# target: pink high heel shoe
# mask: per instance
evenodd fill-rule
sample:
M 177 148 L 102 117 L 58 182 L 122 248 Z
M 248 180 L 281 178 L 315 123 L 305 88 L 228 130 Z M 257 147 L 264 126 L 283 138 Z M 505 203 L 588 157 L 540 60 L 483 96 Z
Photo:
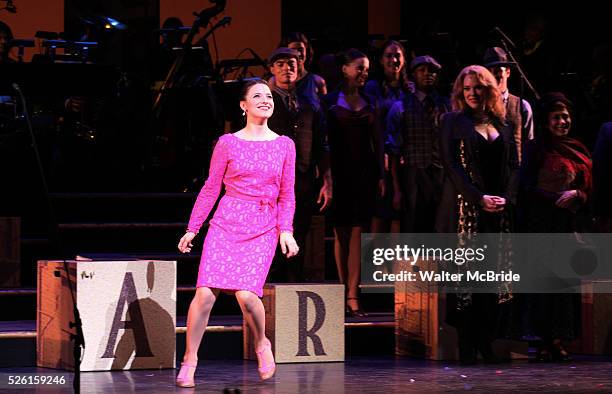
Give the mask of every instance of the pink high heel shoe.
M 274 375 L 275 371 L 275 366 L 274 357 L 271 350 L 271 345 L 268 340 L 266 343 L 257 350 L 255 352 L 257 356 L 258 360 L 258 370 L 261 380 L 266 380 L 270 378 Z M 267 353 L 268 351 L 273 361 L 269 364 L 266 364 L 263 357 L 264 353 Z
M 194 376 L 196 368 L 197 368 L 197 364 L 193 364 L 182 361 L 180 370 L 176 378 L 176 385 L 180 387 L 189 388 L 195 386 Z

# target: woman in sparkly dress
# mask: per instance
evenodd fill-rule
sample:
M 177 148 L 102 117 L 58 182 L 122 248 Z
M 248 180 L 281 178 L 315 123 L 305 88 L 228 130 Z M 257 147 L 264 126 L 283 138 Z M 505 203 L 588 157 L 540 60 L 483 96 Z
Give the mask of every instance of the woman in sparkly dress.
M 505 119 L 505 107 L 494 77 L 485 67 L 474 65 L 463 68 L 455 81 L 451 97 L 454 112 L 444 114 L 441 120 L 440 153 L 446 176 L 436 222 L 436 231 L 443 233 L 457 233 L 464 236 L 480 233 L 490 233 L 511 232 L 513 208 L 518 190 L 518 156 L 511 124 Z M 497 324 L 503 305 L 512 297 L 507 291 L 498 294 L 480 293 L 447 294 L 447 322 L 457 328 L 460 361 L 465 364 L 475 363 L 479 351 L 486 362 L 497 362 L 491 343 L 501 328 Z

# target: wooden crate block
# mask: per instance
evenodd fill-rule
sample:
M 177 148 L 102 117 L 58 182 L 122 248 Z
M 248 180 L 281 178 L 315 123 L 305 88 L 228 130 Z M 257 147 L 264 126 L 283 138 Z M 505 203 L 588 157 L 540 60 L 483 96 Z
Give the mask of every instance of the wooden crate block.
M 0 287 L 16 287 L 20 286 L 20 229 L 21 220 L 17 217 L 0 217 Z
M 266 336 L 271 340 L 276 363 L 344 361 L 345 352 L 344 331 L 344 286 L 335 284 L 270 284 L 265 286 L 264 291 L 263 303 L 266 310 Z M 252 333 L 246 322 L 243 327 L 244 349 L 244 359 L 256 360 Z
M 454 328 L 445 323 L 446 295 L 438 291 L 438 285 L 434 282 L 403 282 L 397 281 L 395 285 L 395 320 L 396 354 L 402 356 L 412 356 L 435 360 L 455 359 L 458 357 L 456 332 Z M 397 262 L 393 265 L 397 272 L 413 270 L 411 266 L 404 262 Z M 419 261 L 418 265 L 423 270 L 435 270 L 436 262 Z
M 396 354 L 400 356 L 411 356 L 424 358 L 432 360 L 458 360 L 457 335 L 455 328 L 446 323 L 446 294 L 440 291 L 436 282 L 406 282 L 395 282 L 395 322 Z M 528 358 L 528 342 L 509 340 L 495 340 L 492 345 L 495 352 L 500 358 L 523 359 Z M 439 265 L 435 262 L 429 261 L 419 261 L 418 265 L 422 270 L 435 271 Z M 412 270 L 410 266 L 404 262 L 395 262 L 396 272 Z
M 582 333 L 581 338 L 582 352 L 585 354 L 600 355 L 612 355 L 612 281 L 600 280 L 596 281 L 585 281 L 582 285 Z
M 74 290 L 83 325 L 85 344 L 81 366 L 81 371 L 95 371 L 119 369 L 154 369 L 175 367 L 176 287 L 176 261 L 155 261 L 132 260 L 128 261 L 67 261 Z M 37 340 L 37 366 L 73 370 L 74 366 L 70 336 L 75 331 L 68 326 L 73 320 L 72 300 L 63 261 L 38 261 Z

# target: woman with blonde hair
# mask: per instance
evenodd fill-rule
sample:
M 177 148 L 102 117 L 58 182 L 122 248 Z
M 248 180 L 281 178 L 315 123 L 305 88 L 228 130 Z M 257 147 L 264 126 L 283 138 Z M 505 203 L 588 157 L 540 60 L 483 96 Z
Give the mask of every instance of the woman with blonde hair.
M 505 119 L 505 108 L 494 76 L 484 67 L 473 65 L 464 68 L 454 82 L 451 99 L 454 112 L 444 114 L 441 121 L 440 153 L 446 176 L 436 222 L 437 232 L 462 234 L 510 232 L 512 226 L 512 207 L 515 203 L 518 186 L 518 160 L 512 125 Z M 458 336 L 460 361 L 467 364 L 475 363 L 478 350 L 487 362 L 495 362 L 496 358 L 491 349 L 491 343 L 497 330 L 496 323 L 499 310 L 498 305 L 512 297 L 507 291 L 496 294 L 463 294 L 451 295 L 448 299 L 447 321 L 457 328 Z

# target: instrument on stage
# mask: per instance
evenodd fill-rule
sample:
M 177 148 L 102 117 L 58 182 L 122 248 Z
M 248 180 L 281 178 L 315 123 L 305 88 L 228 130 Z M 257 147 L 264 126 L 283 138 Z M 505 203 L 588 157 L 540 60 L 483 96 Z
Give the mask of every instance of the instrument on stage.
M 185 59 L 185 55 L 193 49 L 192 42 L 193 38 L 198 31 L 200 26 L 206 23 L 207 24 L 209 19 L 224 10 L 217 5 L 201 12 L 192 26 L 185 41 L 182 53 L 178 56 L 168 72 L 165 80 L 161 85 L 154 101 L 153 108 L 154 113 L 159 117 L 162 104 L 166 90 L 173 88 L 176 83 L 180 80 L 180 71 Z M 202 42 L 219 27 L 223 27 L 231 23 L 231 18 L 226 16 L 219 21 L 214 25 L 204 35 L 199 41 Z
M 115 92 L 119 75 L 118 71 L 110 66 L 95 64 L 54 63 L 50 64 L 42 63 L 9 63 L 0 65 L 0 73 L 3 77 L 0 81 L 0 95 L 14 95 L 12 83 L 17 83 L 27 96 L 78 96 L 107 95 Z
M 23 62 L 24 50 L 26 47 L 34 47 L 34 40 L 32 39 L 12 39 L 9 43 L 9 48 L 18 48 L 18 60 L 19 62 Z
M 14 98 L 15 92 L 12 85 L 16 83 L 31 101 L 33 107 L 31 111 L 33 124 L 39 126 L 39 130 L 53 130 L 59 128 L 61 132 L 86 142 L 92 142 L 96 137 L 96 124 L 102 99 L 116 95 L 120 78 L 119 72 L 112 67 L 95 64 L 71 63 L 8 63 L 0 65 L 0 75 L 9 77 L 0 78 L 0 133 L 5 135 L 23 129 L 23 122 L 19 106 Z M 65 107 L 66 103 L 70 104 L 70 108 Z
M 13 97 L 11 96 L 0 96 L 0 137 L 10 134 L 17 129 L 17 119 L 18 121 L 17 107 Z

